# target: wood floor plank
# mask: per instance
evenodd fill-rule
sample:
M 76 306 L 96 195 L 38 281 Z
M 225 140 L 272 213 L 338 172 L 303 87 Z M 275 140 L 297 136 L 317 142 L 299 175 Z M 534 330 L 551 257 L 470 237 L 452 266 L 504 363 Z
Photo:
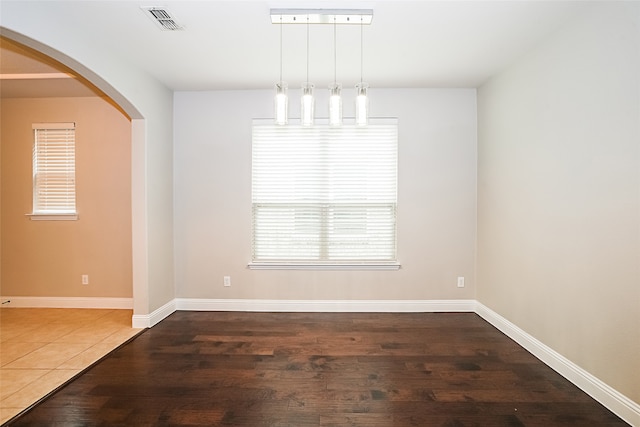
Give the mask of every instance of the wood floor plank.
M 109 356 L 28 412 L 10 422 L 11 426 L 81 425 L 86 426 L 335 426 L 399 427 L 410 426 L 625 426 L 624 422 L 476 315 L 469 313 L 280 313 L 176 312 Z

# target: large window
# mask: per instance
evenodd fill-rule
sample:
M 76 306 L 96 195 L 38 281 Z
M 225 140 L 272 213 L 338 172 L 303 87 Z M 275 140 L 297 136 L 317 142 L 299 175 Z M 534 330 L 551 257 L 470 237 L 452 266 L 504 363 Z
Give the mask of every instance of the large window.
M 253 125 L 252 158 L 253 263 L 259 264 L 391 264 L 396 262 L 397 143 L 397 120 L 379 120 L 363 127 L 345 125 L 338 127 L 318 125 L 313 127 L 293 126 L 279 126 L 256 120 Z
M 34 123 L 33 128 L 34 134 L 33 157 L 33 207 L 32 218 L 45 217 L 52 219 L 75 219 L 76 211 L 75 154 L 75 123 Z

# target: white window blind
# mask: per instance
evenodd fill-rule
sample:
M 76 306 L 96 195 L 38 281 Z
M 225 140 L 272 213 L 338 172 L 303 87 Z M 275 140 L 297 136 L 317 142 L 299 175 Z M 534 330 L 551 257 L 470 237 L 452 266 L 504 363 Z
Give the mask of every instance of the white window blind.
M 397 146 L 397 120 L 391 119 L 364 126 L 279 126 L 254 120 L 252 144 L 252 180 L 253 262 L 327 263 L 396 262 Z
M 75 123 L 34 123 L 33 127 L 34 133 L 33 158 L 33 215 L 76 214 L 75 155 Z

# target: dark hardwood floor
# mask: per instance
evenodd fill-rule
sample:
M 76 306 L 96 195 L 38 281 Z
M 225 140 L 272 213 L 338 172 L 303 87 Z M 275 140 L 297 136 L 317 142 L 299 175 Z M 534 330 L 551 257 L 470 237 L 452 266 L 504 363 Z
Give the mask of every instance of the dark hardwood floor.
M 370 427 L 437 426 L 621 426 L 625 423 L 475 314 L 468 313 L 394 314 L 177 312 L 120 348 L 25 414 L 11 422 L 12 426 L 138 426 L 154 425 L 195 426 L 366 426 Z

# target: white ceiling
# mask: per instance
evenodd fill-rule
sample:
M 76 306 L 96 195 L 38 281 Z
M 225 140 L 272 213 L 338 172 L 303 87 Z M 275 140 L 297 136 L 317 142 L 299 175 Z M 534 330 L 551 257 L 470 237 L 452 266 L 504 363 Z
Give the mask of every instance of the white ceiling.
M 102 50 L 114 52 L 133 67 L 143 69 L 174 90 L 269 89 L 279 80 L 280 60 L 280 26 L 271 24 L 269 12 L 271 8 L 373 9 L 373 24 L 363 28 L 363 76 L 371 87 L 476 87 L 520 57 L 590 3 L 574 1 L 402 1 L 397 0 L 328 2 L 324 1 L 268 2 L 235 0 L 191 1 L 181 0 L 143 1 L 30 1 L 27 9 L 34 19 L 42 19 Z M 309 31 L 309 80 L 319 87 L 325 87 L 334 80 L 333 25 L 311 25 Z M 306 24 L 283 26 L 283 79 L 296 89 L 306 78 Z M 337 81 L 350 88 L 360 80 L 360 26 L 337 26 Z M 51 65 L 42 65 L 43 59 L 15 48 L 7 52 L 5 40 L 0 59 L 0 74 L 51 72 Z M 185 30 L 172 32 L 161 31 L 142 10 L 140 6 L 161 6 L 170 11 Z M 37 88 L 35 81 L 2 80 L 2 96 L 17 96 Z M 54 79 L 41 83 L 59 91 L 67 85 L 73 85 L 74 79 Z M 1 0 L 6 5 L 16 0 Z

